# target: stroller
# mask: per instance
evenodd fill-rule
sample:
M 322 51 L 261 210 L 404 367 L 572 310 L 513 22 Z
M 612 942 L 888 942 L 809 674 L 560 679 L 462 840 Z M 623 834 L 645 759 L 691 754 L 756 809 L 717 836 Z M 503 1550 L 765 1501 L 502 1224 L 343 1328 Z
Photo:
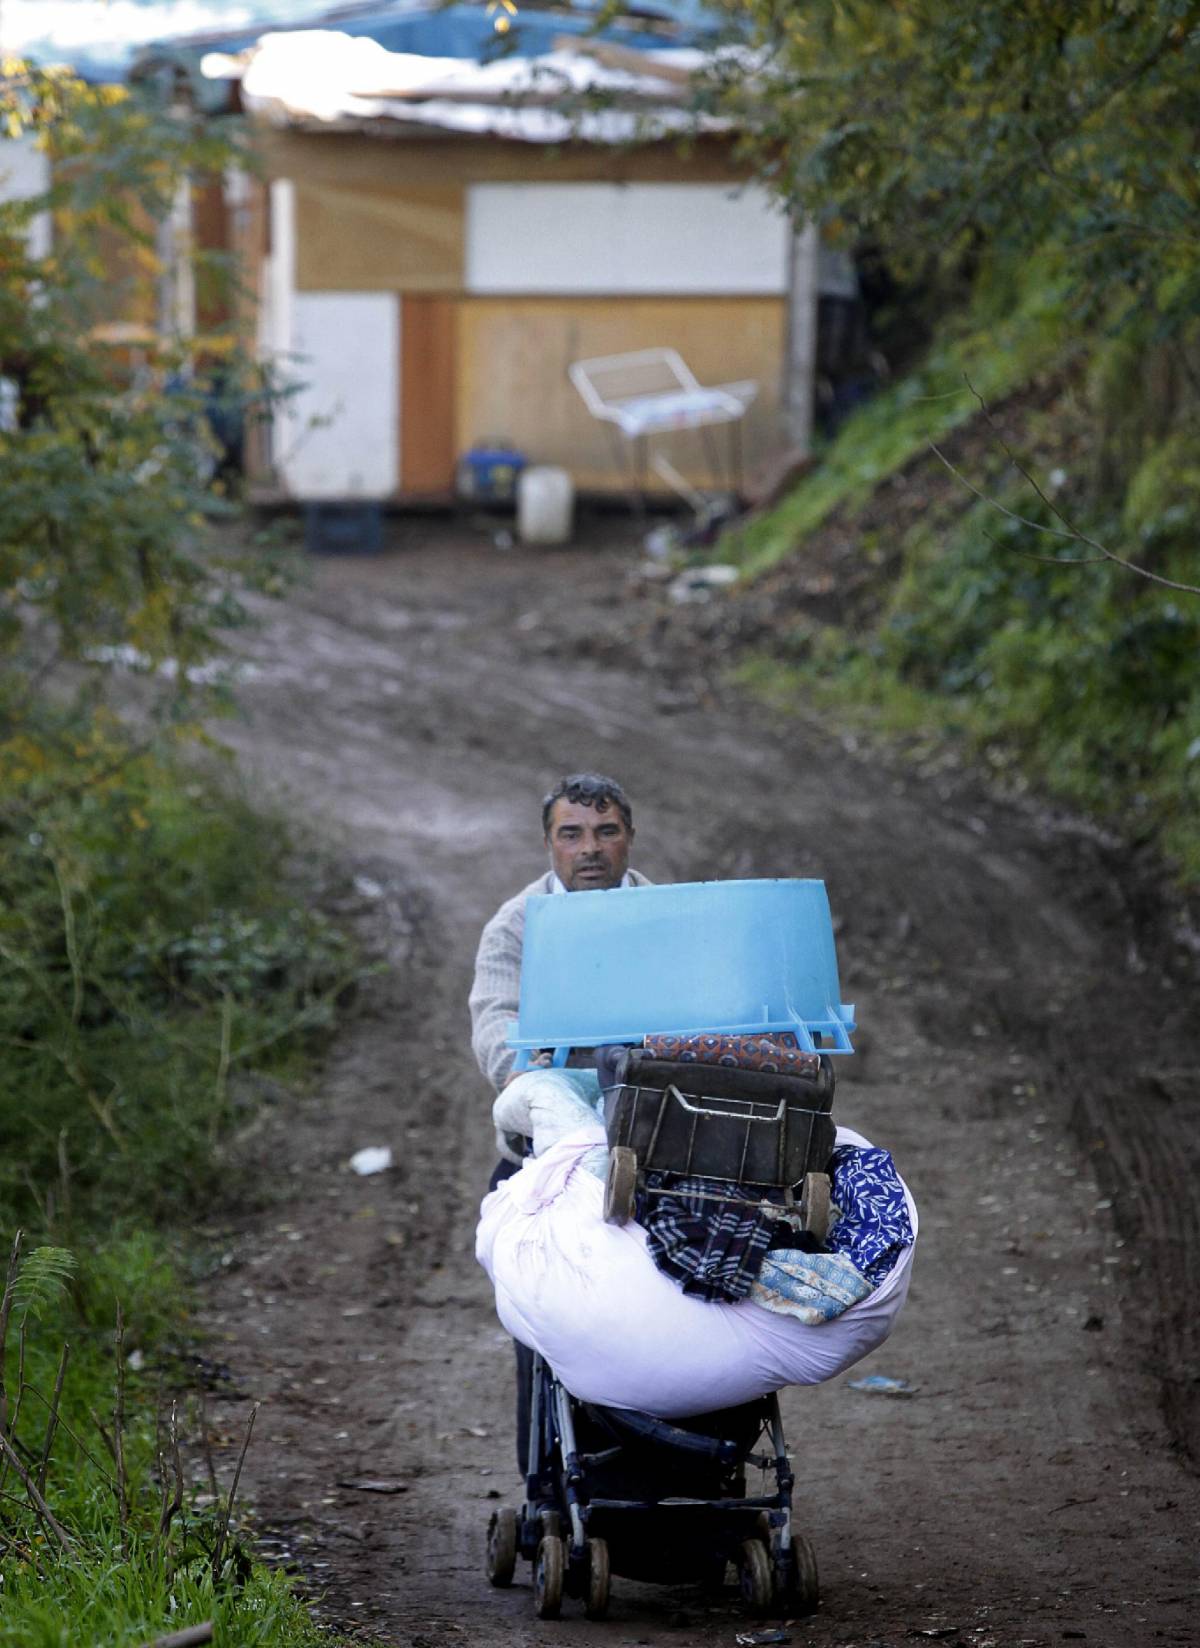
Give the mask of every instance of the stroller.
M 581 1401 L 570 1394 L 536 1352 L 531 1367 L 529 1444 L 523 1508 L 495 1510 L 488 1527 L 486 1571 L 494 1587 L 511 1585 L 519 1556 L 531 1562 L 537 1617 L 557 1619 L 565 1596 L 581 1600 L 588 1619 L 606 1616 L 612 1574 L 657 1582 L 723 1584 L 728 1563 L 735 1564 L 744 1606 L 755 1617 L 815 1611 L 819 1598 L 816 1557 L 807 1538 L 793 1526 L 793 1477 L 776 1394 L 726 1410 L 675 1420 Z M 597 1048 L 610 1156 L 603 1217 L 622 1225 L 645 1200 L 686 1177 L 690 1194 L 726 1202 L 731 1182 L 799 1232 L 823 1238 L 829 1217 L 828 1161 L 834 1144 L 832 1063 L 823 1051 L 801 1075 L 657 1058 L 635 1045 L 621 1015 L 635 1011 L 657 1024 L 687 1024 L 680 1011 L 643 993 L 582 1020 L 577 1006 L 554 998 L 567 956 L 579 970 L 579 920 L 602 913 L 618 938 L 625 911 L 640 921 L 655 902 L 715 921 L 726 942 L 741 920 L 754 924 L 756 950 L 770 949 L 759 897 L 740 897 L 737 890 L 820 889 L 822 883 L 743 883 L 681 885 L 529 901 L 519 1029 L 510 1040 L 525 1051 L 555 1045 L 555 1063 L 565 1062 L 569 1046 Z M 837 1006 L 807 1024 L 794 1017 L 794 977 L 789 975 L 789 1019 L 808 1051 L 847 1050 L 853 1010 Z M 713 953 L 695 938 L 695 922 L 665 976 L 686 992 L 688 958 Z M 593 922 L 587 928 L 588 956 L 604 965 L 604 934 Z M 731 1032 L 747 1030 L 709 1000 L 701 1010 Z M 629 949 L 607 975 L 629 985 Z M 748 1491 L 748 1469 L 765 1473 L 760 1492 Z M 569 1035 L 547 1033 L 553 1024 L 570 1026 Z
M 539 1619 L 558 1618 L 564 1596 L 579 1598 L 589 1620 L 606 1617 L 612 1573 L 663 1583 L 723 1583 L 728 1561 L 736 1563 L 743 1602 L 755 1616 L 805 1614 L 818 1606 L 818 1579 L 813 1547 L 792 1526 L 792 1473 L 775 1395 L 745 1406 L 671 1423 L 641 1413 L 581 1403 L 569 1395 L 540 1356 L 533 1357 L 531 1430 L 525 1504 L 520 1513 L 508 1507 L 493 1512 L 487 1535 L 487 1575 L 495 1587 L 511 1584 L 519 1555 L 533 1562 L 534 1606 Z M 746 1467 L 774 1469 L 775 1491 L 747 1494 Z M 753 1451 L 762 1435 L 769 1437 L 770 1453 Z

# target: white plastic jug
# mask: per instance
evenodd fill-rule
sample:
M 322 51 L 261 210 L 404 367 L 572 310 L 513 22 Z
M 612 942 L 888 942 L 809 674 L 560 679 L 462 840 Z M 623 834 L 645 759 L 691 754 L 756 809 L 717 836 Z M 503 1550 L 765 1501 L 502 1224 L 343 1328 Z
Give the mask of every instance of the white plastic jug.
M 560 467 L 537 466 L 524 469 L 517 480 L 517 524 L 519 538 L 526 544 L 563 544 L 571 537 L 574 503 L 574 491 L 571 476 Z

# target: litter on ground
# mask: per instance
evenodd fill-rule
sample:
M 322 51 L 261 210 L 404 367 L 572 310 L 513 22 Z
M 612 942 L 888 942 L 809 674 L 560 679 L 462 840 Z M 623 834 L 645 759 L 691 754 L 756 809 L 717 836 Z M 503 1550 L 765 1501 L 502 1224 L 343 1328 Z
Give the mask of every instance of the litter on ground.
M 914 1388 L 907 1380 L 880 1375 L 870 1375 L 857 1379 L 848 1381 L 849 1388 L 872 1394 L 893 1395 L 911 1395 Z
M 349 1164 L 355 1173 L 361 1176 L 373 1175 L 387 1170 L 393 1166 L 393 1156 L 390 1147 L 382 1146 L 373 1146 L 360 1149 L 351 1157 Z

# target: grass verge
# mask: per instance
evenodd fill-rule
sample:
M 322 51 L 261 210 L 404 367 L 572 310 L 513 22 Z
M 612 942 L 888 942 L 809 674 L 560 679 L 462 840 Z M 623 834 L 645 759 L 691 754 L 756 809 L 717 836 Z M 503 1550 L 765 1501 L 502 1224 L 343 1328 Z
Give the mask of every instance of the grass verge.
M 1049 558 L 1034 528 L 974 503 L 947 530 L 919 528 L 906 541 L 902 569 L 870 625 L 820 624 L 800 618 L 737 671 L 741 683 L 782 707 L 795 703 L 836 710 L 842 720 L 932 757 L 939 746 L 979 761 L 1010 789 L 1035 788 L 1113 826 L 1130 841 L 1154 843 L 1183 887 L 1200 886 L 1200 685 L 1194 663 L 1200 652 L 1200 598 L 1139 581 L 1115 566 L 1077 566 Z M 1177 576 L 1186 576 L 1190 549 L 1182 545 L 1159 563 Z M 1010 494 L 1007 501 L 1029 513 L 1029 499 Z

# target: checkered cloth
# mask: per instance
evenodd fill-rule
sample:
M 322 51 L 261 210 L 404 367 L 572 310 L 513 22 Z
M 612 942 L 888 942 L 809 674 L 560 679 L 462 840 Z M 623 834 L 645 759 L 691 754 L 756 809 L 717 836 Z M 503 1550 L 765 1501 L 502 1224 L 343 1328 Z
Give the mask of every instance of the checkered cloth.
M 649 1172 L 639 1220 L 647 1231 L 649 1252 L 657 1267 L 679 1284 L 684 1292 L 708 1300 L 737 1301 L 749 1294 L 769 1247 L 777 1245 L 781 1229 L 790 1247 L 805 1240 L 761 1208 L 762 1192 L 733 1182 Z M 714 1196 L 727 1198 L 719 1202 L 706 1198 Z

